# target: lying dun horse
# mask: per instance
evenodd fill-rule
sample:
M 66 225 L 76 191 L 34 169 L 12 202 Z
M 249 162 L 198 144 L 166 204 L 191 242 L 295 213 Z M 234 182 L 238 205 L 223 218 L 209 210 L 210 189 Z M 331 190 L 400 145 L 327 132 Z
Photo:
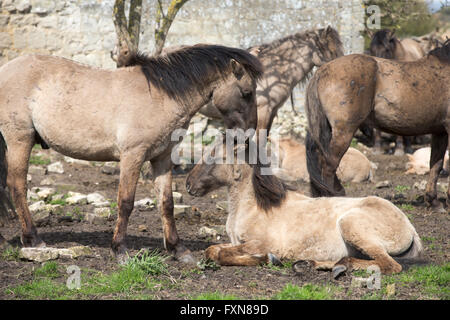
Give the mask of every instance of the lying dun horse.
M 378 265 L 383 273 L 387 274 L 400 272 L 403 267 L 393 259 L 398 256 L 412 258 L 418 257 L 422 250 L 421 240 L 411 223 L 402 211 L 388 201 L 377 197 L 355 198 L 310 198 L 290 190 L 273 175 L 262 175 L 260 165 L 237 164 L 214 164 L 220 161 L 225 161 L 225 147 L 220 146 L 205 156 L 203 160 L 195 166 L 188 176 L 186 182 L 187 191 L 193 196 L 201 196 L 222 186 L 226 186 L 229 194 L 229 213 L 225 228 L 232 243 L 213 245 L 206 250 L 206 257 L 212 259 L 222 265 L 255 265 L 275 259 L 273 255 L 286 259 L 312 260 L 317 269 L 334 269 L 335 276 L 347 268 L 352 269 L 366 268 L 371 265 Z M 361 259 L 364 255 L 368 260 Z
M 432 134 L 430 165 L 430 173 L 426 190 L 426 202 L 436 210 L 445 212 L 440 201 L 438 201 L 436 185 L 448 144 L 450 129 L 450 40 L 445 45 L 434 50 L 421 59 L 409 62 L 383 59 L 360 54 L 355 54 L 341 57 L 319 68 L 311 80 L 307 89 L 305 108 L 307 112 L 309 127 L 306 143 L 308 171 L 310 175 L 312 193 L 316 196 L 327 196 L 344 195 L 345 191 L 335 174 L 342 157 L 350 145 L 355 132 L 364 121 L 368 121 L 376 128 L 389 133 L 408 136 L 415 135 Z M 450 192 L 449 190 L 447 203 L 450 204 Z
M 271 126 L 279 108 L 286 102 L 295 86 L 308 80 L 314 68 L 343 55 L 343 47 L 339 35 L 335 29 L 329 27 L 322 29 L 314 29 L 301 32 L 276 40 L 270 43 L 252 47 L 247 50 L 257 56 L 263 65 L 265 71 L 263 76 L 257 84 L 258 129 L 266 129 L 270 131 Z M 219 114 L 211 103 L 204 108 L 199 111 L 208 117 L 217 118 Z
M 6 155 L 0 159 L 0 175 L 8 185 L 22 228 L 22 242 L 25 247 L 46 245 L 38 235 L 31 218 L 27 203 L 27 172 L 30 153 L 34 143 L 40 143 L 46 148 L 50 147 L 63 154 L 74 158 L 95 161 L 120 161 L 120 180 L 118 194 L 118 217 L 112 241 L 112 251 L 120 260 L 126 257 L 125 237 L 129 217 L 133 209 L 135 193 L 141 165 L 147 160 L 151 161 L 156 187 L 159 192 L 158 205 L 162 215 L 165 248 L 184 261 L 193 261 L 192 256 L 179 239 L 173 215 L 171 149 L 179 141 L 171 141 L 171 133 L 178 128 L 186 128 L 194 114 L 205 104 L 212 100 L 223 116 L 227 128 L 255 128 L 257 119 L 255 95 L 256 81 L 262 74 L 262 65 L 254 56 L 243 50 L 219 46 L 198 45 L 179 50 L 163 57 L 148 57 L 142 54 L 134 54 L 130 67 L 109 71 L 83 65 L 66 59 L 50 56 L 36 55 L 22 56 L 0 67 L 0 114 L 1 150 L 6 149 Z
M 278 142 L 279 149 L 278 162 L 278 167 L 272 168 L 273 173 L 282 180 L 287 181 L 297 181 L 310 182 L 306 161 L 306 149 L 304 144 L 299 142 L 292 138 L 281 138 Z M 358 183 L 366 181 L 373 181 L 375 166 L 365 155 L 355 148 L 349 148 L 344 155 L 337 170 L 337 175 L 340 181 Z

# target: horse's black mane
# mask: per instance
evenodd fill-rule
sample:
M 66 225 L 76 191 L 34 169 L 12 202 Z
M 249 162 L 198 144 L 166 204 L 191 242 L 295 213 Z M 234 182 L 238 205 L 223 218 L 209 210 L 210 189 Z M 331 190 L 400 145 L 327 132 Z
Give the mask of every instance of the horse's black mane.
M 450 64 L 450 39 L 447 39 L 443 45 L 430 51 L 429 54 L 430 55 L 437 57 L 442 62 Z
M 388 38 L 388 36 L 392 31 L 388 29 L 383 29 L 376 32 L 373 36 L 371 40 L 370 47 L 370 51 L 372 55 L 382 58 L 393 59 L 397 45 L 396 41 L 390 41 L 391 38 Z M 384 48 L 384 51 L 376 50 L 381 47 Z
M 260 172 L 263 167 L 258 161 L 259 164 L 253 165 L 253 169 L 252 182 L 254 192 L 258 207 L 266 211 L 267 211 L 273 207 L 279 207 L 283 201 L 286 197 L 287 190 L 295 190 L 295 188 L 286 184 L 282 181 L 272 174 L 266 174 L 264 175 Z
M 183 101 L 193 89 L 202 92 L 205 87 L 209 82 L 214 74 L 227 74 L 230 70 L 231 62 L 232 58 L 242 65 L 249 75 L 254 79 L 259 79 L 263 73 L 263 69 L 262 65 L 256 57 L 245 51 L 240 49 L 216 45 L 196 45 L 194 46 L 185 47 L 167 54 L 155 57 L 139 52 L 132 53 L 126 65 L 129 66 L 141 66 L 142 70 L 146 77 L 148 82 L 156 88 L 164 90 L 170 97 L 179 101 Z

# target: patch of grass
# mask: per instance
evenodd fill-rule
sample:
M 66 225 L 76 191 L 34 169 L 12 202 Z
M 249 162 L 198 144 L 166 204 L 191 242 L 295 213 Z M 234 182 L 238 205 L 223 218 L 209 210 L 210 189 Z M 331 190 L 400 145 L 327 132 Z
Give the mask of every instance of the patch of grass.
M 410 186 L 398 185 L 394 188 L 396 192 L 401 193 L 405 192 L 406 191 L 410 190 Z
M 417 266 L 399 274 L 390 276 L 386 276 L 382 278 L 382 284 L 390 284 L 394 283 L 398 286 L 418 287 L 427 294 L 427 298 L 449 300 L 450 298 L 450 262 L 440 266 L 435 265 Z
M 219 265 L 214 261 L 210 259 L 207 259 L 203 258 L 197 263 L 197 267 L 201 270 L 203 271 L 208 269 L 211 270 L 215 271 L 220 269 L 220 265 Z
M 282 265 L 281 266 L 275 265 L 271 263 L 266 264 L 262 266 L 263 268 L 272 270 L 273 271 L 282 272 L 280 273 L 286 274 L 291 270 L 292 270 L 293 261 L 282 261 Z
M 203 293 L 194 297 L 191 297 L 192 300 L 239 300 L 239 298 L 234 295 L 228 294 L 224 294 L 217 291 L 214 292 L 204 293 Z
M 43 156 L 31 155 L 30 157 L 29 164 L 36 165 L 49 165 L 51 162 L 51 160 L 47 158 L 41 157 Z
M 7 246 L 1 253 L 1 256 L 2 260 L 9 261 L 16 261 L 20 260 L 20 248 L 18 247 Z
M 301 287 L 293 284 L 287 284 L 282 290 L 282 291 L 276 294 L 272 299 L 279 300 L 328 300 L 333 299 L 333 293 L 334 289 L 330 286 L 320 286 L 313 284 L 306 284 Z
M 59 271 L 59 267 L 56 261 L 49 261 L 44 264 L 40 267 L 35 270 L 34 271 L 34 276 L 37 278 L 48 278 L 52 279 L 53 278 L 57 278 L 61 276 L 61 274 Z
M 399 205 L 399 208 L 404 211 L 410 211 L 414 210 L 414 206 L 410 204 L 403 204 Z
M 129 262 L 110 274 L 104 274 L 100 272 L 83 271 L 81 274 L 81 289 L 67 289 L 66 284 L 53 280 L 60 276 L 57 263 L 48 263 L 34 271 L 35 279 L 27 283 L 7 289 L 7 292 L 13 293 L 17 298 L 26 299 L 87 299 L 105 296 L 117 298 L 136 299 L 144 299 L 153 297 L 150 293 L 163 287 L 168 288 L 172 287 L 174 281 L 170 276 L 168 266 L 165 262 L 165 257 L 154 251 L 152 252 L 140 251 L 137 256 L 130 258 Z M 158 278 L 158 276 L 165 276 L 166 278 Z
M 351 142 L 350 147 L 355 148 L 356 148 L 358 144 L 358 140 L 355 138 L 353 138 Z

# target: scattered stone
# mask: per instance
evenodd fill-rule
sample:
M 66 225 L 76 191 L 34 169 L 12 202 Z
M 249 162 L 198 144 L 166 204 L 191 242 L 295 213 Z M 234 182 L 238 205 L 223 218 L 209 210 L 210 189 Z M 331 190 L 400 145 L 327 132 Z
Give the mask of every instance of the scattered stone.
M 356 288 L 363 288 L 367 287 L 367 278 L 359 277 L 353 277 L 351 283 L 351 287 Z
M 40 200 L 45 200 L 51 197 L 52 195 L 56 193 L 56 190 L 53 188 L 49 188 L 45 187 L 43 188 L 38 188 L 38 190 L 34 191 L 33 189 L 35 188 L 32 188 L 32 191 L 36 192 Z
M 34 192 L 30 190 L 28 190 L 27 193 L 27 200 L 29 201 L 33 201 L 38 200 L 38 196 L 37 193 Z
M 211 238 L 216 238 L 218 234 L 216 230 L 205 226 L 204 226 L 200 228 L 198 232 L 199 237 L 204 238 L 213 237 Z
M 64 172 L 63 164 L 62 163 L 58 161 L 58 162 L 53 163 L 47 166 L 47 172 L 50 173 L 54 173 L 63 174 Z
M 190 214 L 192 210 L 191 206 L 187 205 L 174 204 L 174 217 L 177 218 L 181 218 L 186 216 Z
M 20 251 L 20 258 L 32 261 L 43 262 L 57 259 L 59 256 L 59 252 L 53 248 L 47 248 L 43 247 L 45 248 L 22 248 Z
M 101 172 L 108 175 L 113 175 L 118 174 L 120 173 L 120 169 L 114 166 L 108 165 L 106 164 L 102 167 Z
M 156 203 L 156 200 L 154 199 L 148 198 L 144 198 L 144 199 L 137 201 L 134 202 L 134 207 L 138 209 L 144 209 L 151 208 L 155 207 Z
M 173 200 L 175 204 L 181 204 L 183 201 L 183 197 L 181 193 L 177 192 L 173 192 L 172 195 L 173 193 Z
M 88 256 L 93 254 L 91 248 L 84 246 L 76 246 L 69 248 L 65 249 L 57 248 L 46 247 L 40 248 L 41 247 L 29 248 L 22 248 L 20 251 L 20 258 L 32 261 L 41 262 L 41 263 L 46 261 L 53 260 L 60 258 L 68 258 L 73 259 L 77 258 L 81 256 Z
M 216 208 L 220 210 L 227 211 L 228 211 L 228 201 L 220 201 L 216 203 Z
M 178 191 L 177 186 L 177 184 L 174 180 L 172 183 L 172 191 Z
M 39 227 L 45 226 L 49 224 L 50 220 L 50 211 L 48 210 L 40 210 L 42 211 L 35 212 L 32 216 L 32 218 L 36 226 Z M 46 208 L 45 208 L 43 209 L 48 209 Z
M 87 195 L 82 194 L 80 193 L 72 192 L 68 192 L 68 198 L 66 198 L 66 203 L 71 205 L 76 204 L 86 204 L 87 202 Z
M 99 193 L 92 193 L 87 195 L 87 203 L 90 204 L 101 203 L 106 201 L 105 197 Z
M 45 168 L 35 165 L 30 165 L 28 169 L 28 173 L 32 175 L 44 175 L 46 172 Z
M 48 177 L 44 179 L 40 182 L 40 185 L 44 186 L 51 185 L 55 185 L 56 181 L 55 183 L 55 180 L 50 177 Z
M 448 183 L 444 182 L 439 182 L 438 181 L 437 186 L 438 191 L 445 193 L 447 193 L 448 187 Z
M 32 180 L 32 176 L 29 174 L 27 174 L 27 182 L 31 182 Z
M 41 200 L 41 201 L 36 202 L 30 205 L 29 207 L 29 211 L 32 213 L 33 213 L 44 210 L 46 209 L 46 205 L 44 201 Z
M 376 188 L 379 189 L 384 188 L 388 188 L 392 186 L 391 182 L 388 180 L 384 180 L 386 181 L 381 181 L 376 184 Z
M 427 181 L 425 180 L 423 180 L 419 182 L 415 182 L 413 186 L 413 188 L 415 188 L 421 191 L 424 191 L 426 189 Z
M 110 208 L 95 208 L 93 213 L 87 213 L 85 216 L 86 221 L 87 221 L 92 224 L 98 225 L 102 225 L 108 221 L 113 220 L 114 213 L 111 212 Z
M 89 165 L 90 165 L 90 162 L 86 160 L 82 160 L 73 158 L 66 156 L 64 156 L 64 161 L 71 164 Z
M 62 200 L 64 196 L 63 194 L 54 194 L 53 196 L 52 194 L 51 200 L 55 200 L 54 201 L 58 200 Z

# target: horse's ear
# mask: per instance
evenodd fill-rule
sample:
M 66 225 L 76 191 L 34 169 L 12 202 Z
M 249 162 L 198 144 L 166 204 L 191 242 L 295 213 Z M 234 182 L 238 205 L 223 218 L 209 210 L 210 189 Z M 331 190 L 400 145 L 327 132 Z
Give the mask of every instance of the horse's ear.
M 329 24 L 328 27 L 326 29 L 326 34 L 328 34 L 332 33 L 332 29 L 333 30 L 331 26 Z
M 251 49 L 250 47 L 249 53 L 252 54 L 252 55 L 257 57 L 259 55 L 260 49 L 259 47 L 252 47 Z
M 396 30 L 397 29 L 392 29 L 389 34 L 389 37 L 392 38 L 395 36 Z
M 231 64 L 231 68 L 234 75 L 239 79 L 243 76 L 245 71 L 242 65 L 234 59 L 231 59 L 230 64 Z

